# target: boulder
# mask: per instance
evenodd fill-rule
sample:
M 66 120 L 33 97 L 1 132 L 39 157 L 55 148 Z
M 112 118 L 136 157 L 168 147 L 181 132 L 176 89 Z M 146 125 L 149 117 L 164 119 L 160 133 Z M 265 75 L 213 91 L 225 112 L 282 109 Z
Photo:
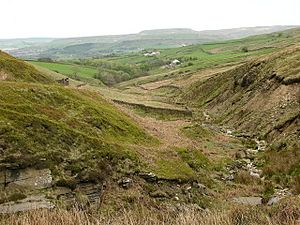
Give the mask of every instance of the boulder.
M 253 205 L 251 206 L 260 205 L 262 204 L 262 198 L 260 197 L 236 197 L 238 198 L 234 198 L 231 200 L 235 203 L 247 205 Z
M 158 178 L 154 173 L 150 172 L 151 173 L 141 173 L 138 175 L 147 181 L 150 182 L 154 182 L 158 180 Z
M 270 198 L 267 204 L 268 205 L 270 206 L 278 203 L 282 198 L 283 197 L 276 196 L 271 198 Z
M 118 181 L 118 184 L 122 187 L 127 189 L 132 186 L 133 181 L 131 180 L 133 179 L 129 178 L 126 177 L 121 179 Z

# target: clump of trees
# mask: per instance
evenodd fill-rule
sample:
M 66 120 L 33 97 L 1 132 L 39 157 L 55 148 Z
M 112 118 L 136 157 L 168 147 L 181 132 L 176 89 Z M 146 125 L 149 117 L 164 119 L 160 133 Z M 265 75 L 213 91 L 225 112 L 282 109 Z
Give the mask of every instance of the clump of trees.
M 100 59 L 84 59 L 74 60 L 70 63 L 75 64 L 89 66 L 97 68 L 98 72 L 94 76 L 95 79 L 99 79 L 105 84 L 110 86 L 118 83 L 139 77 L 149 75 L 151 70 L 156 69 L 167 64 L 168 63 L 164 60 L 156 58 L 154 59 L 148 60 L 135 64 L 124 63 L 116 62 L 109 61 L 104 58 Z
M 108 85 L 112 85 L 141 76 L 145 76 L 149 70 L 150 68 L 145 64 L 138 65 L 122 64 L 113 62 L 101 61 L 97 61 L 92 63 L 98 70 L 98 73 L 93 77 L 100 80 L 105 84 Z
M 37 61 L 44 62 L 54 62 L 52 58 L 46 57 L 40 57 L 42 58 L 38 58 Z

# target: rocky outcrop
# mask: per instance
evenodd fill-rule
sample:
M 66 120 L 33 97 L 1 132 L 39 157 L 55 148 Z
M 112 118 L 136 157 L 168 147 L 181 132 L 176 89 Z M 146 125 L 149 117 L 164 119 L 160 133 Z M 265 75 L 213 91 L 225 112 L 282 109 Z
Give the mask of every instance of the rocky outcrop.
M 0 71 L 0 81 L 3 80 L 1 81 L 6 80 L 7 80 L 9 76 L 8 75 L 7 73 L 1 70 Z
M 38 209 L 49 209 L 54 208 L 54 204 L 49 201 L 44 195 L 36 195 L 17 201 L 13 202 L 8 202 L 0 205 L 0 214 L 11 213 L 21 212 Z
M 260 197 L 237 197 L 239 198 L 234 198 L 231 200 L 235 203 L 247 205 L 253 205 L 251 206 L 260 205 L 262 204 L 262 198 Z
M 1 171 L 0 174 L 0 186 L 5 189 L 6 188 L 10 188 L 17 187 L 29 189 L 42 189 L 50 187 L 52 184 L 52 178 L 51 171 L 48 169 L 37 170 L 33 169 L 25 169 L 21 170 L 9 170 Z

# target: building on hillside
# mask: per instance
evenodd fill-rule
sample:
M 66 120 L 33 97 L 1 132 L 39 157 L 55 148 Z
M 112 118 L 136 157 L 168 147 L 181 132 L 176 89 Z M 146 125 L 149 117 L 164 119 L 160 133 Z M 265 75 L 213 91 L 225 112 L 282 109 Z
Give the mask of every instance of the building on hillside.
M 153 52 L 149 53 L 150 52 L 146 53 L 145 52 L 144 56 L 152 57 L 155 56 L 159 56 L 160 54 L 160 52 Z

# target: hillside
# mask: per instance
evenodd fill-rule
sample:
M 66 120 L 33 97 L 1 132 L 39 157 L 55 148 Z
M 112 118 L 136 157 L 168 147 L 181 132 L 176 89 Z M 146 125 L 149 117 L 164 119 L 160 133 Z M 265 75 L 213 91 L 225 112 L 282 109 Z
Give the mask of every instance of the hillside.
M 287 47 L 300 41 L 300 29 L 293 29 L 275 33 L 248 37 L 241 39 L 205 44 L 194 45 L 177 48 L 154 50 L 157 55 L 153 56 L 146 55 L 154 51 L 143 51 L 132 53 L 118 54 L 90 59 L 52 61 L 48 59 L 41 59 L 38 61 L 28 61 L 32 64 L 41 66 L 79 80 L 95 83 L 97 80 L 109 86 L 115 85 L 119 83 L 141 77 L 140 80 L 154 79 L 160 77 L 159 79 L 164 79 L 162 74 L 172 74 L 172 77 L 179 77 L 185 74 L 191 74 L 197 71 L 208 68 L 221 67 L 226 64 L 229 65 L 239 64 L 251 58 L 278 51 L 282 48 Z M 179 60 L 179 65 L 172 65 L 173 60 Z M 148 34 L 154 31 L 147 31 Z
M 193 84 L 187 89 L 183 96 L 186 101 L 191 101 L 193 106 L 201 109 L 207 112 L 214 122 L 220 124 L 233 128 L 237 135 L 240 134 L 252 136 L 266 140 L 270 145 L 269 151 L 264 156 L 266 161 L 265 170 L 266 175 L 271 176 L 281 175 L 277 179 L 283 182 L 289 182 L 293 181 L 285 178 L 291 176 L 299 176 L 299 147 L 300 105 L 300 47 L 296 45 L 279 52 L 251 61 L 226 72 L 220 73 L 204 81 L 200 81 Z
M 24 211 L 36 208 L 51 208 L 62 203 L 68 206 L 79 204 L 83 207 L 91 206 L 96 208 L 100 206 L 105 210 L 116 211 L 126 205 L 128 201 L 140 201 L 152 205 L 157 205 L 156 199 L 167 191 L 172 197 L 177 192 L 181 197 L 183 203 L 188 202 L 188 195 L 180 194 L 182 187 L 178 183 L 185 185 L 202 180 L 206 183 L 210 184 L 210 178 L 204 175 L 204 171 L 208 170 L 208 160 L 201 151 L 176 147 L 172 144 L 162 143 L 161 137 L 155 135 L 139 123 L 136 118 L 131 118 L 124 113 L 124 109 L 112 105 L 110 101 L 103 98 L 97 89 L 88 86 L 81 88 L 71 86 L 65 87 L 55 83 L 44 83 L 45 79 L 53 80 L 47 75 L 55 77 L 59 75 L 45 71 L 45 75 L 27 64 L 8 55 L 3 53 L 1 69 L 11 68 L 14 64 L 19 68 L 10 71 L 11 79 L 0 80 L 0 149 L 1 153 L 0 162 L 0 213 Z M 197 201 L 204 205 L 208 204 L 205 197 L 200 190 L 195 189 L 193 195 Z M 130 195 L 133 187 L 136 191 L 136 197 Z M 25 78 L 19 74 L 28 74 Z M 201 166 L 196 169 L 195 165 Z M 106 197 L 102 197 L 104 192 Z
M 295 26 L 274 26 L 272 27 L 260 27 L 240 28 L 211 31 L 194 31 L 190 29 L 167 29 L 144 31 L 136 34 L 103 36 L 95 37 L 66 38 L 60 39 L 37 39 L 35 43 L 33 39 L 27 39 L 23 40 L 24 45 L 19 45 L 19 44 L 18 40 L 0 40 L 0 49 L 5 49 L 11 54 L 18 57 L 28 59 L 35 59 L 47 57 L 54 59 L 68 59 L 92 57 L 102 55 L 106 55 L 115 53 L 134 52 L 139 51 L 144 49 L 169 48 L 179 47 L 194 44 L 213 42 L 234 39 L 242 38 L 253 35 L 264 34 L 295 28 Z M 9 49 L 9 46 L 15 46 L 14 49 Z
M 36 221 L 40 224 L 49 223 L 64 224 L 108 224 L 167 224 L 211 224 L 294 224 L 300 218 L 299 209 L 300 180 L 299 167 L 299 118 L 300 100 L 299 79 L 300 65 L 299 28 L 282 32 L 255 36 L 240 39 L 168 49 L 160 49 L 160 54 L 153 57 L 145 56 L 143 52 L 122 54 L 91 59 L 54 61 L 50 60 L 24 62 L 4 53 L 0 53 L 0 70 L 3 78 L 0 83 L 0 214 L 29 211 L 25 213 L 0 215 L 0 223 L 17 224 L 21 221 Z M 68 76 L 70 83 L 64 86 L 54 81 Z M 179 59 L 181 64 L 169 66 L 174 59 Z M 152 31 L 143 31 L 148 35 L 158 35 Z M 108 81 L 118 81 L 110 84 L 101 76 L 107 76 Z M 195 31 L 176 30 L 183 33 Z M 30 210 L 43 208 L 52 210 Z M 169 34 L 169 30 L 159 32 Z
M 132 169 L 138 168 L 137 152 L 131 145 L 147 145 L 157 142 L 134 122 L 97 94 L 87 91 L 72 90 L 53 83 L 49 84 L 50 79 L 36 70 L 31 66 L 6 54 L 1 53 L 0 64 L 0 70 L 10 75 L 0 81 L 0 148 L 1 152 L 0 163 L 0 182 L 2 189 L 0 195 L 0 203 L 21 199 L 39 194 L 39 189 L 53 185 L 72 187 L 73 189 L 82 182 L 88 183 L 103 182 L 104 176 L 108 176 L 114 168 L 118 166 L 122 168 L 121 161 L 132 161 Z M 48 172 L 43 175 L 44 171 L 50 171 L 50 183 L 47 183 Z M 45 179 L 44 181 L 34 181 L 34 179 Z M 29 179 L 25 183 L 21 179 Z M 36 187 L 31 182 L 37 182 Z M 43 176 L 40 178 L 34 176 Z
M 0 51 L 0 81 L 13 81 L 17 80 L 19 81 L 36 82 L 49 83 L 53 82 L 53 80 L 37 71 L 32 65 L 25 63 L 11 56 L 4 52 Z

